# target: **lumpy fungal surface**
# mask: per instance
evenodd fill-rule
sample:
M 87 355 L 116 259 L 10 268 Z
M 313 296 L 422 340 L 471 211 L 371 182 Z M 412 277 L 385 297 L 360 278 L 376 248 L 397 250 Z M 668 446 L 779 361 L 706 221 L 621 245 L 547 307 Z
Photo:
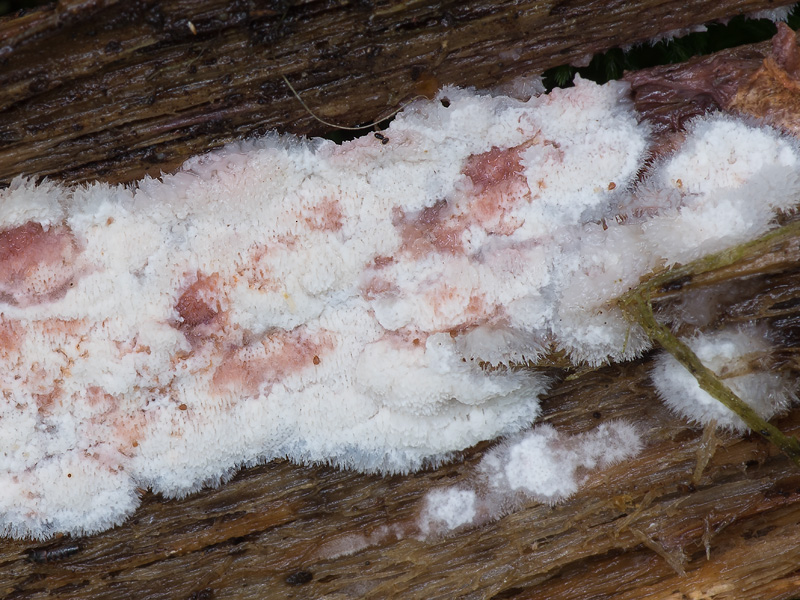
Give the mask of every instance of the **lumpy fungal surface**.
M 645 169 L 650 141 L 648 126 L 637 119 L 622 84 L 578 81 L 575 87 L 522 100 L 448 87 L 435 101 L 414 103 L 395 119 L 382 141 L 370 135 L 344 144 L 277 136 L 232 145 L 188 161 L 178 173 L 128 186 L 94 185 L 70 188 L 18 179 L 0 193 L 0 441 L 0 530 L 14 537 L 96 532 L 122 522 L 138 505 L 137 488 L 148 488 L 174 498 L 223 481 L 242 466 L 282 456 L 367 471 L 405 472 L 438 462 L 479 441 L 519 432 L 535 421 L 548 380 L 530 371 L 505 368 L 555 348 L 591 365 L 637 357 L 650 345 L 611 303 L 650 272 L 754 238 L 770 228 L 776 210 L 792 207 L 798 190 L 798 145 L 775 131 L 718 115 L 693 122 L 680 149 Z M 513 491 L 546 480 L 554 498 L 574 484 L 498 466 L 493 472 Z M 496 455 L 526 458 L 555 433 L 544 431 Z M 620 459 L 586 451 L 571 462 L 573 470 Z M 471 501 L 463 494 L 445 498 L 447 507 Z M 433 518 L 449 522 L 449 510 L 434 508 Z M 630 449 L 639 446 L 625 430 Z

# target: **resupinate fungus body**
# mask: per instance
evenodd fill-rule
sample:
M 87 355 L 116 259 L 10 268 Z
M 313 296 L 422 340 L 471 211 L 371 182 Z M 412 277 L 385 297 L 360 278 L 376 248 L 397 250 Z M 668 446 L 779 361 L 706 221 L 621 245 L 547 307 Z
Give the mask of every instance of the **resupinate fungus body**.
M 426 512 L 429 529 L 466 524 L 464 515 L 495 493 L 523 494 L 552 502 L 576 490 L 581 472 L 632 456 L 643 443 L 634 428 L 615 422 L 577 438 L 563 439 L 550 426 L 523 432 L 536 420 L 547 377 L 508 365 L 534 360 L 552 348 L 589 365 L 638 357 L 651 341 L 612 302 L 650 273 L 752 239 L 772 227 L 776 211 L 792 208 L 800 188 L 798 143 L 774 130 L 725 116 L 709 115 L 690 124 L 679 150 L 648 164 L 651 132 L 636 116 L 623 83 L 600 85 L 577 79 L 575 87 L 522 99 L 447 87 L 432 101 L 414 102 L 395 118 L 383 140 L 368 136 L 341 144 L 276 135 L 234 144 L 187 161 L 177 173 L 127 186 L 92 185 L 72 187 L 17 178 L 0 196 L 0 533 L 41 539 L 59 532 L 86 534 L 118 525 L 137 508 L 140 488 L 177 498 L 228 479 L 239 468 L 278 457 L 374 472 L 406 472 L 443 461 L 481 440 L 511 435 L 506 443 L 487 454 L 479 470 L 484 497 L 469 490 L 442 491 Z

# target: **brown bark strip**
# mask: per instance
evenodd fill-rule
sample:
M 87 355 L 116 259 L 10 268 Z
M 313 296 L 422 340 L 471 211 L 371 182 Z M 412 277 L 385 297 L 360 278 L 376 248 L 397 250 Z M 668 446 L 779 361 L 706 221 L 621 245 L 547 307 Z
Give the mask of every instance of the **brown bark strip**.
M 444 84 L 473 85 L 484 89 L 619 45 L 648 39 L 662 32 L 774 6 L 769 0 L 607 0 L 598 3 L 579 0 L 533 0 L 480 3 L 416 1 L 345 2 L 329 3 L 319 0 L 258 3 L 253 0 L 132 0 L 67 0 L 24 16 L 0 20 L 0 183 L 18 174 L 55 176 L 68 181 L 102 180 L 120 182 L 175 169 L 184 159 L 227 141 L 272 130 L 318 135 L 329 131 L 309 116 L 281 80 L 284 74 L 322 118 L 349 126 L 370 122 L 417 94 L 427 94 Z

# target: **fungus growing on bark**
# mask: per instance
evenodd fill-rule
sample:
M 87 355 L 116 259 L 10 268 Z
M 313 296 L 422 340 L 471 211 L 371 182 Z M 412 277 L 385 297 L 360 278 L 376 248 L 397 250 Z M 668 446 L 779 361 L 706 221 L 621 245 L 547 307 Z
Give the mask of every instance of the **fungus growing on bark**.
M 476 442 L 519 432 L 535 421 L 548 380 L 533 371 L 511 367 L 553 348 L 593 365 L 636 357 L 651 346 L 644 329 L 630 323 L 615 301 L 656 269 L 753 238 L 771 226 L 774 210 L 790 207 L 799 188 L 797 144 L 776 132 L 726 117 L 707 117 L 689 128 L 684 145 L 640 176 L 648 154 L 649 127 L 638 121 L 620 82 L 599 86 L 579 79 L 574 87 L 522 100 L 453 88 L 406 108 L 385 132 L 388 144 L 370 135 L 344 144 L 275 136 L 234 144 L 188 161 L 178 173 L 125 186 L 94 185 L 70 188 L 18 179 L 0 193 L 0 373 L 4 396 L 0 409 L 0 531 L 13 536 L 47 537 L 57 532 L 90 533 L 119 524 L 137 507 L 139 487 L 176 497 L 225 481 L 239 468 L 278 457 L 377 472 L 405 472 L 443 461 Z
M 768 333 L 761 326 L 742 329 L 727 329 L 710 333 L 701 333 L 688 340 L 687 344 L 704 364 L 716 374 L 723 382 L 764 419 L 769 419 L 786 411 L 796 399 L 795 384 L 786 374 L 765 370 L 766 359 L 771 350 Z M 689 420 L 701 424 L 715 423 L 720 427 L 743 432 L 748 429 L 742 419 L 701 388 L 697 379 L 672 356 L 665 353 L 658 356 L 652 374 L 652 380 L 659 394 L 672 410 Z

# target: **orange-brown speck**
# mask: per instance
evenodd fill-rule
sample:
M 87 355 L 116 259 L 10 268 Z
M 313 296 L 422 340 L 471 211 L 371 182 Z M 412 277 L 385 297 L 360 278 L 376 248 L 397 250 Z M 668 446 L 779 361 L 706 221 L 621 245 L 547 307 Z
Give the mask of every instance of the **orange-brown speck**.
M 390 256 L 378 256 L 374 258 L 372 265 L 376 268 L 381 268 L 393 263 L 394 262 L 394 258 Z
M 615 189 L 616 187 L 616 183 L 612 181 L 608 185 L 608 190 L 610 191 Z

